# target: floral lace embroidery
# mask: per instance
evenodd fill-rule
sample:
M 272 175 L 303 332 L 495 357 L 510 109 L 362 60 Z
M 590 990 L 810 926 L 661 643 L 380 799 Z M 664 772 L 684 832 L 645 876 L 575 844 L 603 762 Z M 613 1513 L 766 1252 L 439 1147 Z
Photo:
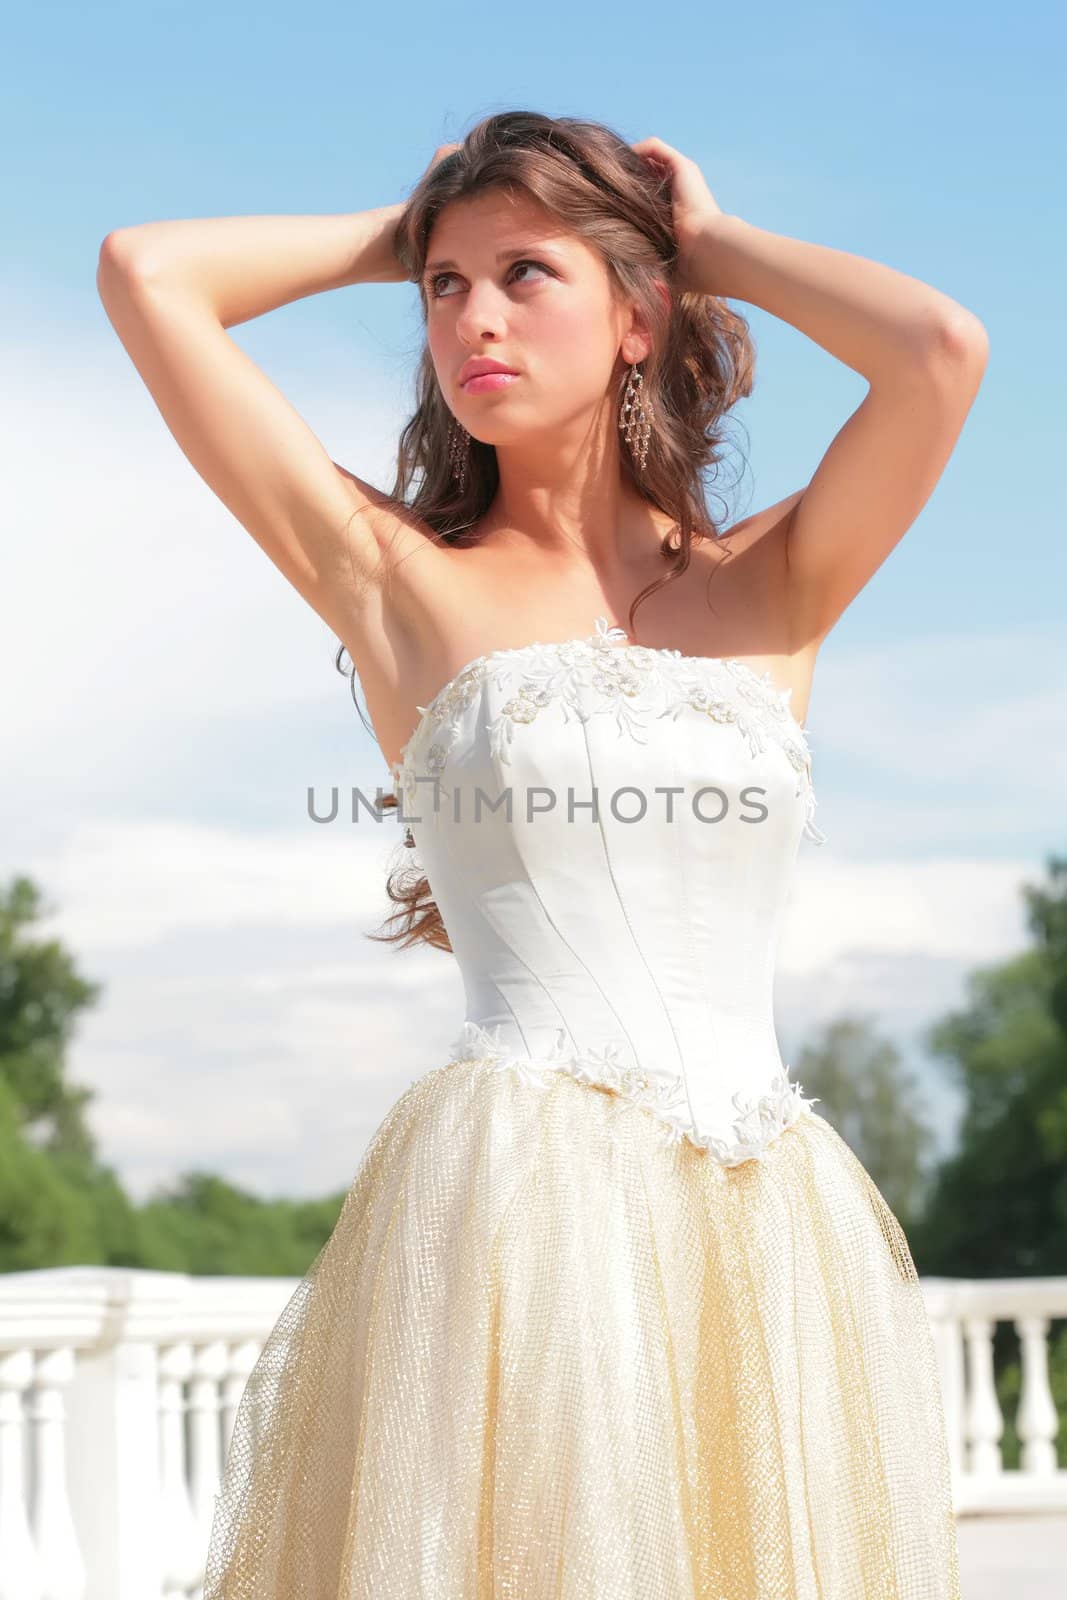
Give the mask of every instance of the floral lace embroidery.
M 555 1045 L 544 1055 L 536 1057 L 513 1052 L 499 1041 L 499 1025 L 491 1030 L 468 1019 L 450 1048 L 451 1062 L 491 1066 L 496 1071 L 512 1071 L 526 1086 L 541 1090 L 550 1086 L 550 1073 L 563 1072 L 583 1083 L 615 1093 L 633 1105 L 650 1111 L 663 1125 L 664 1142 L 675 1145 L 684 1137 L 722 1166 L 733 1167 L 751 1159 L 763 1159 L 770 1145 L 819 1099 L 804 1096 L 801 1084 L 789 1080 L 787 1068 L 772 1078 L 769 1092 L 746 1100 L 739 1091 L 731 1099 L 738 1116 L 732 1124 L 733 1139 L 698 1138 L 690 1118 L 684 1081 L 680 1074 L 654 1079 L 639 1069 L 623 1066 L 614 1040 L 600 1048 L 588 1047 L 575 1050 L 566 1045 L 566 1029 L 558 1029 Z
M 797 793 L 806 795 L 804 834 L 820 845 L 826 837 L 813 822 L 817 802 L 813 785 L 810 741 L 788 707 L 792 691 L 778 689 L 769 673 L 760 674 L 736 659 L 685 656 L 679 650 L 628 644 L 626 631 L 598 617 L 595 633 L 587 638 L 553 643 L 534 643 L 491 652 L 472 661 L 439 690 L 427 707 L 417 706 L 421 719 L 391 771 L 398 796 L 403 787 L 406 809 L 414 811 L 418 794 L 411 762 L 416 745 L 432 734 L 424 764 L 425 776 L 441 776 L 461 729 L 461 717 L 490 679 L 498 686 L 516 687 L 488 727 L 493 753 L 506 764 L 516 727 L 532 723 L 546 706 L 559 702 L 566 718 L 613 712 L 620 730 L 641 741 L 651 704 L 662 703 L 655 715 L 676 717 L 689 708 L 721 722 L 735 724 L 754 755 L 765 747 L 768 737 L 783 749 L 798 776 Z M 604 698 L 589 707 L 590 692 Z

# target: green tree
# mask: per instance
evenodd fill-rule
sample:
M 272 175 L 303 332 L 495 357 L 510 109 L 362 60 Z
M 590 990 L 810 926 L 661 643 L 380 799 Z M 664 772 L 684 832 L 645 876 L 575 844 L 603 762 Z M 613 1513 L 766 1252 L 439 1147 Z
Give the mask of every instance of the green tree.
M 48 912 L 39 891 L 29 878 L 18 876 L 0 895 L 0 1081 L 9 1087 L 25 1134 L 42 1149 L 87 1157 L 92 1155 L 92 1140 L 83 1114 L 92 1092 L 65 1081 L 66 1051 L 81 1013 L 99 999 L 100 988 L 77 974 L 73 961 L 57 940 L 34 940 L 27 931 Z
M 0 895 L 0 1271 L 86 1263 L 131 1264 L 139 1260 L 136 1213 L 114 1173 L 99 1163 L 85 1113 L 93 1093 L 66 1078 L 66 1053 L 81 1013 L 99 999 L 100 987 L 82 978 L 59 941 L 33 938 L 33 927 L 47 912 L 38 888 L 26 877 L 16 877 Z
M 308 1265 L 332 1231 L 344 1194 L 312 1201 L 258 1198 L 209 1173 L 190 1172 L 139 1208 L 132 1203 L 114 1172 L 100 1162 L 86 1115 L 93 1092 L 67 1079 L 67 1052 L 80 1016 L 101 997 L 100 986 L 82 977 L 60 942 L 35 937 L 35 925 L 49 912 L 37 887 L 26 877 L 17 877 L 0 894 L 0 1272 L 75 1264 L 128 1265 L 203 1274 L 298 1274 Z
M 977 971 L 970 977 L 967 1006 L 941 1020 L 928 1033 L 929 1048 L 947 1063 L 964 1092 L 965 1108 L 957 1151 L 941 1165 L 913 1244 L 930 1274 L 968 1277 L 1062 1276 L 1067 1272 L 1067 858 L 1053 856 L 1047 863 L 1048 883 L 1023 887 L 1033 946 L 1004 964 Z M 1014 1425 L 1021 1384 L 1017 1331 L 1009 1324 L 996 1326 L 993 1355 L 998 1400 L 1006 1422 L 1002 1446 L 1005 1467 L 1018 1466 L 1020 1449 Z M 1067 1467 L 1067 1322 L 1056 1318 L 1049 1326 L 1050 1383 L 1060 1422 L 1057 1443 L 1059 1467 Z
M 257 1197 L 209 1173 L 191 1172 L 144 1204 L 140 1215 L 142 1248 L 154 1267 L 203 1275 L 297 1275 L 303 1272 L 328 1237 L 338 1217 L 345 1194 L 307 1202 Z
M 1023 887 L 1034 946 L 1002 965 L 979 970 L 969 978 L 967 1007 L 940 1020 L 928 1033 L 929 1049 L 946 1063 L 963 1090 L 965 1107 L 957 1151 L 940 1166 L 919 1229 L 925 1270 L 938 1274 L 1000 1277 L 1067 1274 L 1067 858 L 1050 859 L 1048 885 Z
M 870 1017 L 854 1016 L 835 1019 L 825 1027 L 819 1040 L 802 1048 L 792 1075 L 803 1085 L 805 1095 L 817 1096 L 820 1111 L 857 1155 L 907 1232 L 914 1218 L 919 1215 L 929 1180 L 929 1164 L 936 1137 L 923 1117 L 921 1092 L 915 1075 L 903 1065 L 899 1050 L 889 1041 L 878 1036 Z

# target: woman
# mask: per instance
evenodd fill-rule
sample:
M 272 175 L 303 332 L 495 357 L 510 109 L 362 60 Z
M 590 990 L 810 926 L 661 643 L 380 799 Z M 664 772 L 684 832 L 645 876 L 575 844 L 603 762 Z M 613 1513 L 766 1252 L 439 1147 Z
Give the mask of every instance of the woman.
M 208 1554 L 204 1599 L 679 1600 L 947 1600 L 960 1594 L 944 1420 L 923 1300 L 905 1234 L 869 1175 L 780 1060 L 771 1009 L 775 941 L 802 832 L 816 840 L 810 747 L 803 726 L 818 645 L 916 518 L 944 469 L 986 367 L 987 340 L 978 319 L 939 291 L 876 262 L 774 234 L 720 211 L 696 164 L 655 137 L 630 146 L 601 125 L 522 112 L 492 116 L 436 155 L 408 203 L 354 215 L 148 223 L 105 239 L 98 282 L 109 315 L 180 445 L 199 472 L 344 644 L 364 685 L 422 869 L 390 883 L 401 945 L 421 938 L 457 955 L 468 1011 L 448 1062 L 429 1063 L 376 1130 L 333 1232 L 273 1330 L 241 1400 Z M 225 329 L 294 299 L 347 283 L 417 282 L 428 339 L 391 496 L 336 464 Z M 753 382 L 748 327 L 724 300 L 748 301 L 786 320 L 867 379 L 870 388 L 802 490 L 722 532 L 705 507 L 701 475 L 718 460 L 723 418 Z

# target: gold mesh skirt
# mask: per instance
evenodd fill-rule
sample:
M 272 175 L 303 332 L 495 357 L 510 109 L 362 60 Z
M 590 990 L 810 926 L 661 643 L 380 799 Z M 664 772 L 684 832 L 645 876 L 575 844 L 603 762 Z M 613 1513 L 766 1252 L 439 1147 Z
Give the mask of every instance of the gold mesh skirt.
M 921 1290 L 903 1230 L 860 1162 L 828 1122 L 809 1108 L 757 1158 L 726 1168 L 686 1139 L 666 1143 L 653 1113 L 562 1073 L 543 1091 L 482 1063 L 451 1062 L 420 1077 L 393 1105 L 371 1141 L 333 1231 L 272 1330 L 239 1404 L 208 1554 L 203 1600 L 960 1600 L 957 1549 L 939 1379 Z

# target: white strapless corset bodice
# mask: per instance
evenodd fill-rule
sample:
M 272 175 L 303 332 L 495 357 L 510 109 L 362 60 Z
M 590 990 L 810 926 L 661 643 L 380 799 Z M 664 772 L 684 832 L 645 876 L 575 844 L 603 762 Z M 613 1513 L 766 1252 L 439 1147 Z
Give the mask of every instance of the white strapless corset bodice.
M 781 1059 L 772 1013 L 776 944 L 802 834 L 818 842 L 809 740 L 788 709 L 789 693 L 742 663 L 632 645 L 602 617 L 589 638 L 495 651 L 469 664 L 435 695 L 393 770 L 398 798 L 462 973 L 467 1015 L 453 1047 L 453 1059 L 492 1059 L 539 1084 L 549 1070 L 564 1070 L 638 1100 L 660 1117 L 668 1137 L 686 1137 L 727 1165 L 754 1156 L 810 1105 Z

